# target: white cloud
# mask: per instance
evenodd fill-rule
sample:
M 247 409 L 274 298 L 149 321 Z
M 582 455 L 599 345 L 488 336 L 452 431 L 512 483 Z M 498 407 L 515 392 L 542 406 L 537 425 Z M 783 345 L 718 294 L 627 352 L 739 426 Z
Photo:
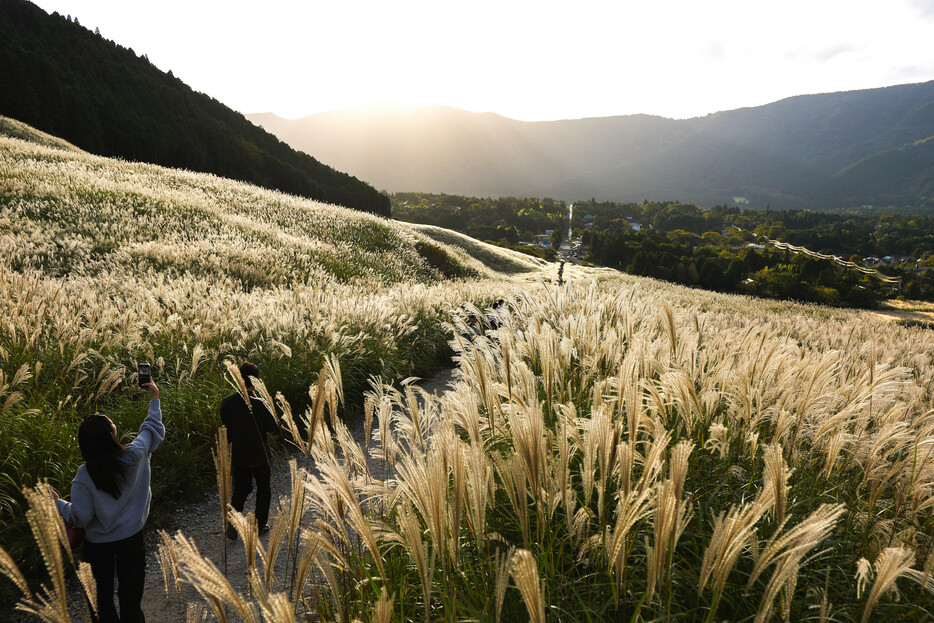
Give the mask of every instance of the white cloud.
M 922 15 L 932 19 L 934 19 L 934 0 L 910 0 L 910 4 L 918 10 Z

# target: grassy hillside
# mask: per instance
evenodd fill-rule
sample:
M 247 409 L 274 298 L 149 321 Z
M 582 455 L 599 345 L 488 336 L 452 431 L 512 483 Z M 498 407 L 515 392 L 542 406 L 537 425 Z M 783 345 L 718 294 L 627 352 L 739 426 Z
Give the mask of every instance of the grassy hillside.
M 148 359 L 161 386 L 168 438 L 153 458 L 154 494 L 160 502 L 181 497 L 193 474 L 212 475 L 208 461 L 219 398 L 228 392 L 222 361 L 247 356 L 258 360 L 280 416 L 303 413 L 317 423 L 314 436 L 293 438 L 306 456 L 296 464 L 291 497 L 262 541 L 244 524 L 240 543 L 262 544 L 249 587 L 232 586 L 180 535 L 160 539 L 168 593 L 181 619 L 188 600 L 220 618 L 231 612 L 248 621 L 339 620 L 630 621 L 929 620 L 934 605 L 934 332 L 881 322 L 866 314 L 690 290 L 648 279 L 568 266 L 564 288 L 546 280 L 529 283 L 535 263 L 434 227 L 413 228 L 211 177 L 110 160 L 12 138 L 0 138 L 0 460 L 0 537 L 18 561 L 35 548 L 22 537 L 20 487 L 44 476 L 64 492 L 79 460 L 73 434 L 81 416 L 100 407 L 126 432 L 138 425 L 146 405 L 131 387 L 134 361 Z M 425 375 L 451 352 L 458 367 L 456 387 L 438 402 L 419 402 L 418 390 L 395 381 L 411 374 Z M 309 407 L 308 387 L 343 387 L 343 402 L 362 415 L 370 437 L 360 445 L 339 419 L 324 415 L 339 393 L 328 390 Z M 467 315 L 501 297 L 508 303 L 494 314 L 499 329 L 468 341 Z M 261 568 L 275 550 L 296 563 L 281 578 Z M 63 582 L 48 593 L 51 610 L 67 597 Z M 442 280 L 444 274 L 478 275 L 470 280 Z M 0 555 L 0 572 L 11 576 L 11 565 Z M 50 508 L 36 495 L 33 508 Z
M 469 245 L 453 246 L 405 225 L 360 212 L 282 194 L 208 175 L 98 157 L 8 119 L 0 119 L 0 352 L 0 542 L 8 548 L 23 532 L 20 488 L 45 477 L 64 493 L 80 460 L 74 436 L 82 417 L 99 409 L 112 416 L 121 432 L 132 433 L 144 415 L 139 393 L 132 387 L 136 361 L 149 361 L 162 390 L 168 438 L 154 460 L 156 509 L 202 491 L 205 479 L 211 479 L 209 446 L 218 422 L 216 408 L 228 388 L 223 361 L 250 358 L 261 364 L 265 381 L 303 411 L 309 402 L 308 391 L 327 357 L 335 357 L 343 374 L 346 409 L 358 412 L 371 375 L 392 379 L 428 375 L 448 360 L 448 313 L 463 301 L 485 306 L 512 288 L 482 262 L 496 257 L 498 269 L 517 274 L 538 269 L 532 260 L 486 248 L 478 261 Z
M 92 153 L 210 173 L 385 216 L 389 216 L 389 201 L 369 185 L 295 150 L 206 94 L 196 93 L 176 77 L 153 66 L 146 57 L 107 40 L 59 14 L 49 15 L 26 0 L 0 0 L 0 113 L 64 139 Z
M 26 124 L 10 118 L 0 116 L 0 136 L 19 139 L 45 146 L 63 150 L 79 152 L 83 151 L 64 140 L 46 133 L 39 131 L 32 127 Z

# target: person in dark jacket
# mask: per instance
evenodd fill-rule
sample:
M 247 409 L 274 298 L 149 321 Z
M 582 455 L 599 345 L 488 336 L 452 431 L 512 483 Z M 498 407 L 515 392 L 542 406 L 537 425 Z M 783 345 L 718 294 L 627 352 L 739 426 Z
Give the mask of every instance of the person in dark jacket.
M 270 452 L 266 433 L 274 432 L 277 427 L 273 416 L 261 400 L 254 397 L 251 377 L 259 378 L 259 367 L 248 361 L 241 364 L 239 368 L 250 398 L 249 407 L 240 393 L 233 393 L 222 400 L 220 407 L 221 420 L 227 429 L 228 439 L 232 447 L 232 485 L 231 504 L 238 512 L 242 512 L 247 498 L 256 482 L 256 496 L 255 515 L 260 534 L 268 531 L 267 522 L 271 498 L 270 478 L 271 474 Z M 228 525 L 227 536 L 233 540 L 237 538 L 236 529 Z

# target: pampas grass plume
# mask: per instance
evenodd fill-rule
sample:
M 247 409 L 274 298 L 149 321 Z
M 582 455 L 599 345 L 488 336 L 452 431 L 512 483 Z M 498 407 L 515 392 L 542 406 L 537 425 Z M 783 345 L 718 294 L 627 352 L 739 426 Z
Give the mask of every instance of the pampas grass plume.
M 531 623 L 544 623 L 545 617 L 545 606 L 542 586 L 539 580 L 537 564 L 532 554 L 528 550 L 522 549 L 515 552 L 512 558 L 512 563 L 510 571 L 515 583 L 521 594 L 529 613 Z

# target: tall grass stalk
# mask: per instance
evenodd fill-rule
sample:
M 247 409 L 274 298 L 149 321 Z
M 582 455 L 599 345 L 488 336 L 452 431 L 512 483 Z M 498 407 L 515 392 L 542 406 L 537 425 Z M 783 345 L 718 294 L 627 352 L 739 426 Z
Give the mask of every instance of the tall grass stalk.
M 223 542 L 223 562 L 225 576 L 228 570 L 227 532 L 229 523 L 229 502 L 231 498 L 232 479 L 231 462 L 231 448 L 227 440 L 227 433 L 226 428 L 222 426 L 217 430 L 216 449 L 213 453 L 219 499 L 220 500 L 222 525 L 221 538 Z

